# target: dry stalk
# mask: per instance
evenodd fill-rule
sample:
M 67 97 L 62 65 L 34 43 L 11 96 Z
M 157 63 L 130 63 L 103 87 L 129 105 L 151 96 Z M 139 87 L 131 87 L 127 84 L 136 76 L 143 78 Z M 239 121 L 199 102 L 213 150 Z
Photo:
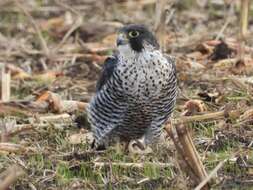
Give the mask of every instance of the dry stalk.
M 166 126 L 165 128 L 167 132 L 171 137 L 174 142 L 176 148 L 178 152 L 183 159 L 184 162 L 187 167 L 186 168 L 182 168 L 185 172 L 189 174 L 193 181 L 197 184 L 204 180 L 206 178 L 207 174 L 196 149 L 192 140 L 189 132 L 183 124 L 179 125 L 175 125 L 176 131 L 176 133 L 175 131 L 177 137 L 176 138 L 174 133 L 173 135 L 170 130 L 171 130 L 170 127 Z M 208 186 L 206 186 L 202 189 L 208 189 Z
M 20 133 L 26 131 L 30 130 L 35 129 L 35 125 L 29 124 L 21 124 L 19 125 L 15 125 L 12 129 L 8 130 L 7 129 L 4 133 L 2 132 L 0 132 L 1 136 L 2 135 L 5 133 L 6 136 L 8 137 L 15 136 L 15 135 Z M 4 142 L 3 140 L 2 142 Z
M 3 180 L 1 181 L 0 182 L 0 190 L 5 190 L 9 189 L 10 186 L 17 181 L 17 179 L 21 177 L 25 174 L 24 170 L 20 167 L 16 165 L 12 166 L 10 166 L 7 170 L 2 173 L 4 174 L 0 176 L 5 176 Z
M 68 11 L 73 12 L 71 13 L 78 15 L 76 16 L 81 16 L 79 11 L 73 7 L 68 5 L 68 4 L 65 3 L 59 0 L 54 0 L 54 2 L 65 10 Z
M 27 10 L 19 1 L 20 0 L 15 0 L 15 2 L 18 8 L 25 14 L 32 25 L 37 34 L 37 35 L 39 39 L 40 45 L 44 54 L 46 55 L 44 56 L 50 57 L 51 54 L 49 49 L 48 48 L 47 44 L 44 38 L 43 37 L 42 33 L 39 27 L 36 22 L 33 18 L 31 14 Z
M 158 38 L 159 44 L 161 45 L 161 49 L 164 50 L 165 46 L 165 29 L 166 23 L 165 25 L 166 17 L 166 9 L 165 9 L 167 2 L 167 0 L 157 0 L 156 3 L 156 7 L 155 24 L 155 31 L 156 35 Z
M 196 149 L 192 139 L 189 131 L 184 123 L 181 118 L 181 123 L 177 123 L 177 124 L 173 126 L 171 125 L 166 125 L 165 128 L 166 131 L 172 139 L 178 152 L 184 163 L 187 167 L 184 167 L 180 166 L 186 173 L 190 175 L 191 179 L 193 180 L 195 184 L 198 184 L 206 178 L 207 174 L 205 169 L 202 163 L 199 155 Z M 189 101 L 185 104 L 185 106 L 186 110 L 182 114 L 184 118 L 190 118 L 185 116 L 187 114 L 193 114 L 195 109 L 196 112 L 201 112 L 205 110 L 203 109 L 199 109 L 203 107 L 202 106 L 199 102 Z M 223 116 L 227 113 L 225 111 L 218 113 L 218 116 Z M 208 189 L 207 185 L 202 188 L 204 189 Z M 217 113 L 213 115 L 217 116 Z
M 240 30 L 242 39 L 243 38 L 245 38 L 246 34 L 247 36 L 248 22 L 248 16 L 249 8 L 250 0 L 241 0 L 241 18 L 240 23 L 241 21 L 240 25 L 241 23 Z
M 240 33 L 239 40 L 240 42 L 239 60 L 244 60 L 245 52 L 245 39 L 247 34 L 248 24 L 248 16 L 249 6 L 250 0 L 241 0 L 241 7 L 240 24 Z
M 239 111 L 241 110 L 232 110 L 228 112 L 224 110 L 222 111 L 215 112 L 211 113 L 208 113 L 201 115 L 186 116 L 182 116 L 179 118 L 172 120 L 172 122 L 174 125 L 185 124 L 185 123 L 198 122 L 208 120 L 217 120 L 226 117 L 239 117 L 240 113 L 241 112 L 246 110 Z M 250 109 L 252 109 L 251 107 Z
M 232 13 L 233 15 L 234 13 L 234 2 L 232 1 L 230 5 L 230 8 L 228 14 L 225 14 L 224 16 L 225 22 L 223 26 L 217 35 L 215 39 L 215 40 L 219 40 L 223 35 L 224 32 L 228 26 L 231 22 Z
M 181 124 L 195 122 L 207 120 L 212 119 L 219 119 L 224 117 L 225 111 L 219 111 L 217 112 L 209 113 L 201 115 L 186 116 L 182 116 L 179 118 L 174 120 L 173 123 L 174 124 L 176 125 Z
M 183 125 L 177 125 L 176 128 L 179 138 L 179 140 L 182 145 L 184 149 L 183 150 L 188 159 L 185 160 L 189 161 L 189 164 L 194 172 L 196 176 L 198 176 L 200 180 L 204 180 L 207 175 L 207 174 L 201 161 L 199 154 L 198 154 L 189 132 L 187 128 Z
M 65 121 L 71 119 L 71 116 L 69 114 L 65 113 L 56 115 L 40 116 L 36 118 L 40 121 L 52 122 L 57 121 Z
M 10 101 L 11 89 L 10 91 L 11 87 L 10 88 L 11 79 L 10 70 L 5 67 L 7 66 L 3 63 L 0 63 L 1 77 L 1 101 L 5 102 Z
M 62 40 L 61 41 L 53 51 L 56 52 L 63 46 L 71 34 L 81 26 L 83 21 L 82 19 L 83 18 L 79 16 L 76 21 L 71 27 L 68 31 L 64 36 Z
M 28 149 L 24 146 L 18 144 L 10 143 L 6 143 L 2 142 L 1 144 L 0 142 L 0 151 L 9 152 L 15 153 L 24 152 L 28 151 Z
M 172 167 L 173 165 L 169 163 L 152 162 L 140 163 L 134 163 L 118 162 L 93 162 L 94 166 L 97 167 L 115 166 L 125 167 L 140 168 L 144 168 L 145 165 L 151 165 L 155 167 L 161 168 Z
M 221 161 L 212 171 L 194 190 L 201 190 L 208 182 L 209 181 L 215 176 L 220 168 L 224 165 L 227 160 L 226 158 L 225 160 Z
M 5 123 L 1 121 L 0 123 L 0 127 L 1 131 L 0 129 L 1 134 L 0 132 L 1 136 L 1 142 L 5 142 L 9 140 L 8 139 L 7 131 Z
M 8 138 L 16 135 L 25 131 L 33 130 L 37 130 L 39 128 L 48 127 L 50 122 L 52 124 L 56 123 L 55 124 L 60 121 L 64 121 L 65 124 L 69 119 L 69 122 L 72 122 L 70 115 L 66 114 L 62 114 L 60 115 L 46 116 L 38 117 L 39 122 L 40 121 L 44 121 L 41 123 L 23 124 L 18 124 L 14 125 L 11 129 L 5 130 L 0 131 L 1 139 L 2 142 L 6 142 L 3 140 L 2 139 L 4 135 L 4 138 Z M 9 144 L 4 144 L 0 145 L 0 150 L 2 145 L 4 151 L 4 149 L 9 150 L 14 150 L 14 151 L 20 147 L 18 144 L 17 146 L 7 143 Z M 50 125 L 50 126 L 55 127 L 54 125 Z M 11 147 L 10 149 L 8 148 Z M 22 148 L 22 145 L 21 147 Z
M 189 163 L 189 159 L 188 158 L 185 154 L 184 152 L 184 148 L 180 142 L 177 132 L 174 126 L 170 124 L 167 124 L 165 127 L 166 132 L 167 132 L 172 139 L 174 143 L 180 159 L 179 160 L 180 164 L 180 168 L 184 168 L 185 172 L 189 174 L 189 175 L 193 181 L 198 181 L 198 176 L 192 171 L 194 171 Z

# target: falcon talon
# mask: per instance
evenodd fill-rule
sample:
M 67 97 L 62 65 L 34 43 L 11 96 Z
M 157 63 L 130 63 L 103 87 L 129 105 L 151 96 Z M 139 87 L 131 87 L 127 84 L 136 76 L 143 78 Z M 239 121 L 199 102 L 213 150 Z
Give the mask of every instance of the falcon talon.
M 150 144 L 156 143 L 162 131 L 163 126 L 170 117 L 176 101 L 177 91 L 177 83 L 176 76 L 175 61 L 172 57 L 164 55 L 161 51 L 158 43 L 155 37 L 145 26 L 141 25 L 131 24 L 120 29 L 118 33 L 118 37 L 116 42 L 117 46 L 117 52 L 112 56 L 107 58 L 104 63 L 101 75 L 97 83 L 96 93 L 92 98 L 87 109 L 88 115 L 88 120 L 91 125 L 91 129 L 96 142 L 94 146 L 98 146 L 103 144 L 108 145 L 115 143 L 115 139 L 128 142 L 136 139 L 144 138 L 144 148 Z
M 146 155 L 152 153 L 153 151 L 151 147 L 147 146 L 144 144 L 139 140 L 133 140 L 129 142 L 128 146 L 128 150 L 129 154 L 133 154 Z
M 140 140 L 135 140 L 135 144 L 134 142 L 132 145 L 134 148 L 135 146 L 142 150 L 145 150 L 145 148 L 144 144 L 139 141 Z

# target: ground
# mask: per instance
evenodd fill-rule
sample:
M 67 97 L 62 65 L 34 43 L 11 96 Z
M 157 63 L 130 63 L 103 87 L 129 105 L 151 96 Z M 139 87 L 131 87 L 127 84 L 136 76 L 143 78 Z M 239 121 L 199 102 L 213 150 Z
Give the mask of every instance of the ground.
M 105 58 L 114 51 L 116 30 L 123 25 L 130 23 L 141 23 L 147 25 L 151 30 L 155 30 L 157 12 L 155 8 L 156 1 L 128 1 L 120 0 L 92 1 L 86 0 L 58 1 L 29 0 L 31 1 L 0 1 L 0 62 L 12 66 L 11 99 L 14 103 L 0 104 L 0 112 L 2 121 L 0 155 L 0 185 L 3 180 L 4 172 L 15 165 L 24 173 L 10 185 L 12 190 L 36 189 L 192 189 L 195 185 L 180 167 L 180 159 L 171 139 L 167 136 L 166 141 L 153 148 L 153 152 L 145 155 L 131 154 L 120 145 L 111 146 L 106 151 L 96 152 L 89 150 L 89 142 L 79 140 L 90 131 L 85 115 L 85 109 L 72 112 L 63 119 L 50 120 L 46 119 L 42 122 L 41 118 L 48 116 L 53 118 L 60 114 L 49 109 L 44 113 L 38 111 L 38 107 L 25 111 L 26 105 L 35 100 L 46 91 L 60 96 L 62 100 L 72 100 L 80 102 L 88 102 L 95 90 L 95 85 Z M 189 130 L 208 174 L 220 163 L 225 162 L 210 182 L 212 189 L 253 189 L 253 142 L 252 73 L 253 38 L 249 38 L 253 33 L 253 3 L 249 12 L 248 34 L 244 40 L 239 36 L 240 28 L 240 1 L 203 1 L 183 0 L 181 1 L 170 1 L 166 15 L 163 50 L 177 59 L 177 68 L 179 84 L 179 94 L 172 121 L 176 123 L 184 115 L 203 115 L 225 110 L 226 116 L 184 123 Z M 33 124 L 32 128 L 5 137 L 4 126 L 10 122 L 10 126 Z M 6 142 L 18 145 L 17 149 L 1 149 Z M 74 123 L 75 119 L 81 117 L 81 129 Z M 22 108 L 17 109 L 18 99 Z M 54 111 L 60 111 L 54 107 Z M 192 106 L 192 101 L 196 103 Z

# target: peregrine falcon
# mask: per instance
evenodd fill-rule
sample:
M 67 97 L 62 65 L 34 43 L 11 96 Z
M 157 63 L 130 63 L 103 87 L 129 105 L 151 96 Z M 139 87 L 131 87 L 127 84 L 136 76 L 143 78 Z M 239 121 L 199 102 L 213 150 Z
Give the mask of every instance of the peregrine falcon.
M 159 45 L 155 37 L 145 26 L 141 25 L 132 24 L 123 27 L 118 31 L 117 44 L 117 52 L 112 56 L 107 58 L 104 63 L 102 73 L 97 83 L 97 89 L 88 106 L 88 121 L 90 122 L 94 140 L 93 147 L 96 148 L 110 144 L 118 140 L 125 141 L 136 140 L 143 137 L 145 146 L 157 141 L 161 133 L 163 124 L 168 120 L 173 110 L 176 101 L 177 91 L 176 69 L 174 64 L 175 60 L 171 57 L 163 55 L 159 47 Z

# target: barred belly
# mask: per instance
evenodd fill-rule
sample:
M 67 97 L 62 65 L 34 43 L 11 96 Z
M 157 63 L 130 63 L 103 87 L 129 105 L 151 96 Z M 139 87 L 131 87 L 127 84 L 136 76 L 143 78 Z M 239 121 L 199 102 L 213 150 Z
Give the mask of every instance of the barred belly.
M 135 58 L 126 60 L 119 57 L 119 65 L 110 79 L 100 92 L 96 94 L 91 101 L 88 110 L 88 116 L 94 136 L 98 144 L 109 142 L 116 138 L 120 138 L 120 140 L 128 140 L 140 138 L 148 132 L 156 131 L 151 135 L 155 135 L 161 132 L 162 126 L 170 116 L 174 106 L 176 98 L 176 82 L 175 71 L 171 63 L 162 56 L 160 52 L 152 52 L 142 57 L 142 59 Z

